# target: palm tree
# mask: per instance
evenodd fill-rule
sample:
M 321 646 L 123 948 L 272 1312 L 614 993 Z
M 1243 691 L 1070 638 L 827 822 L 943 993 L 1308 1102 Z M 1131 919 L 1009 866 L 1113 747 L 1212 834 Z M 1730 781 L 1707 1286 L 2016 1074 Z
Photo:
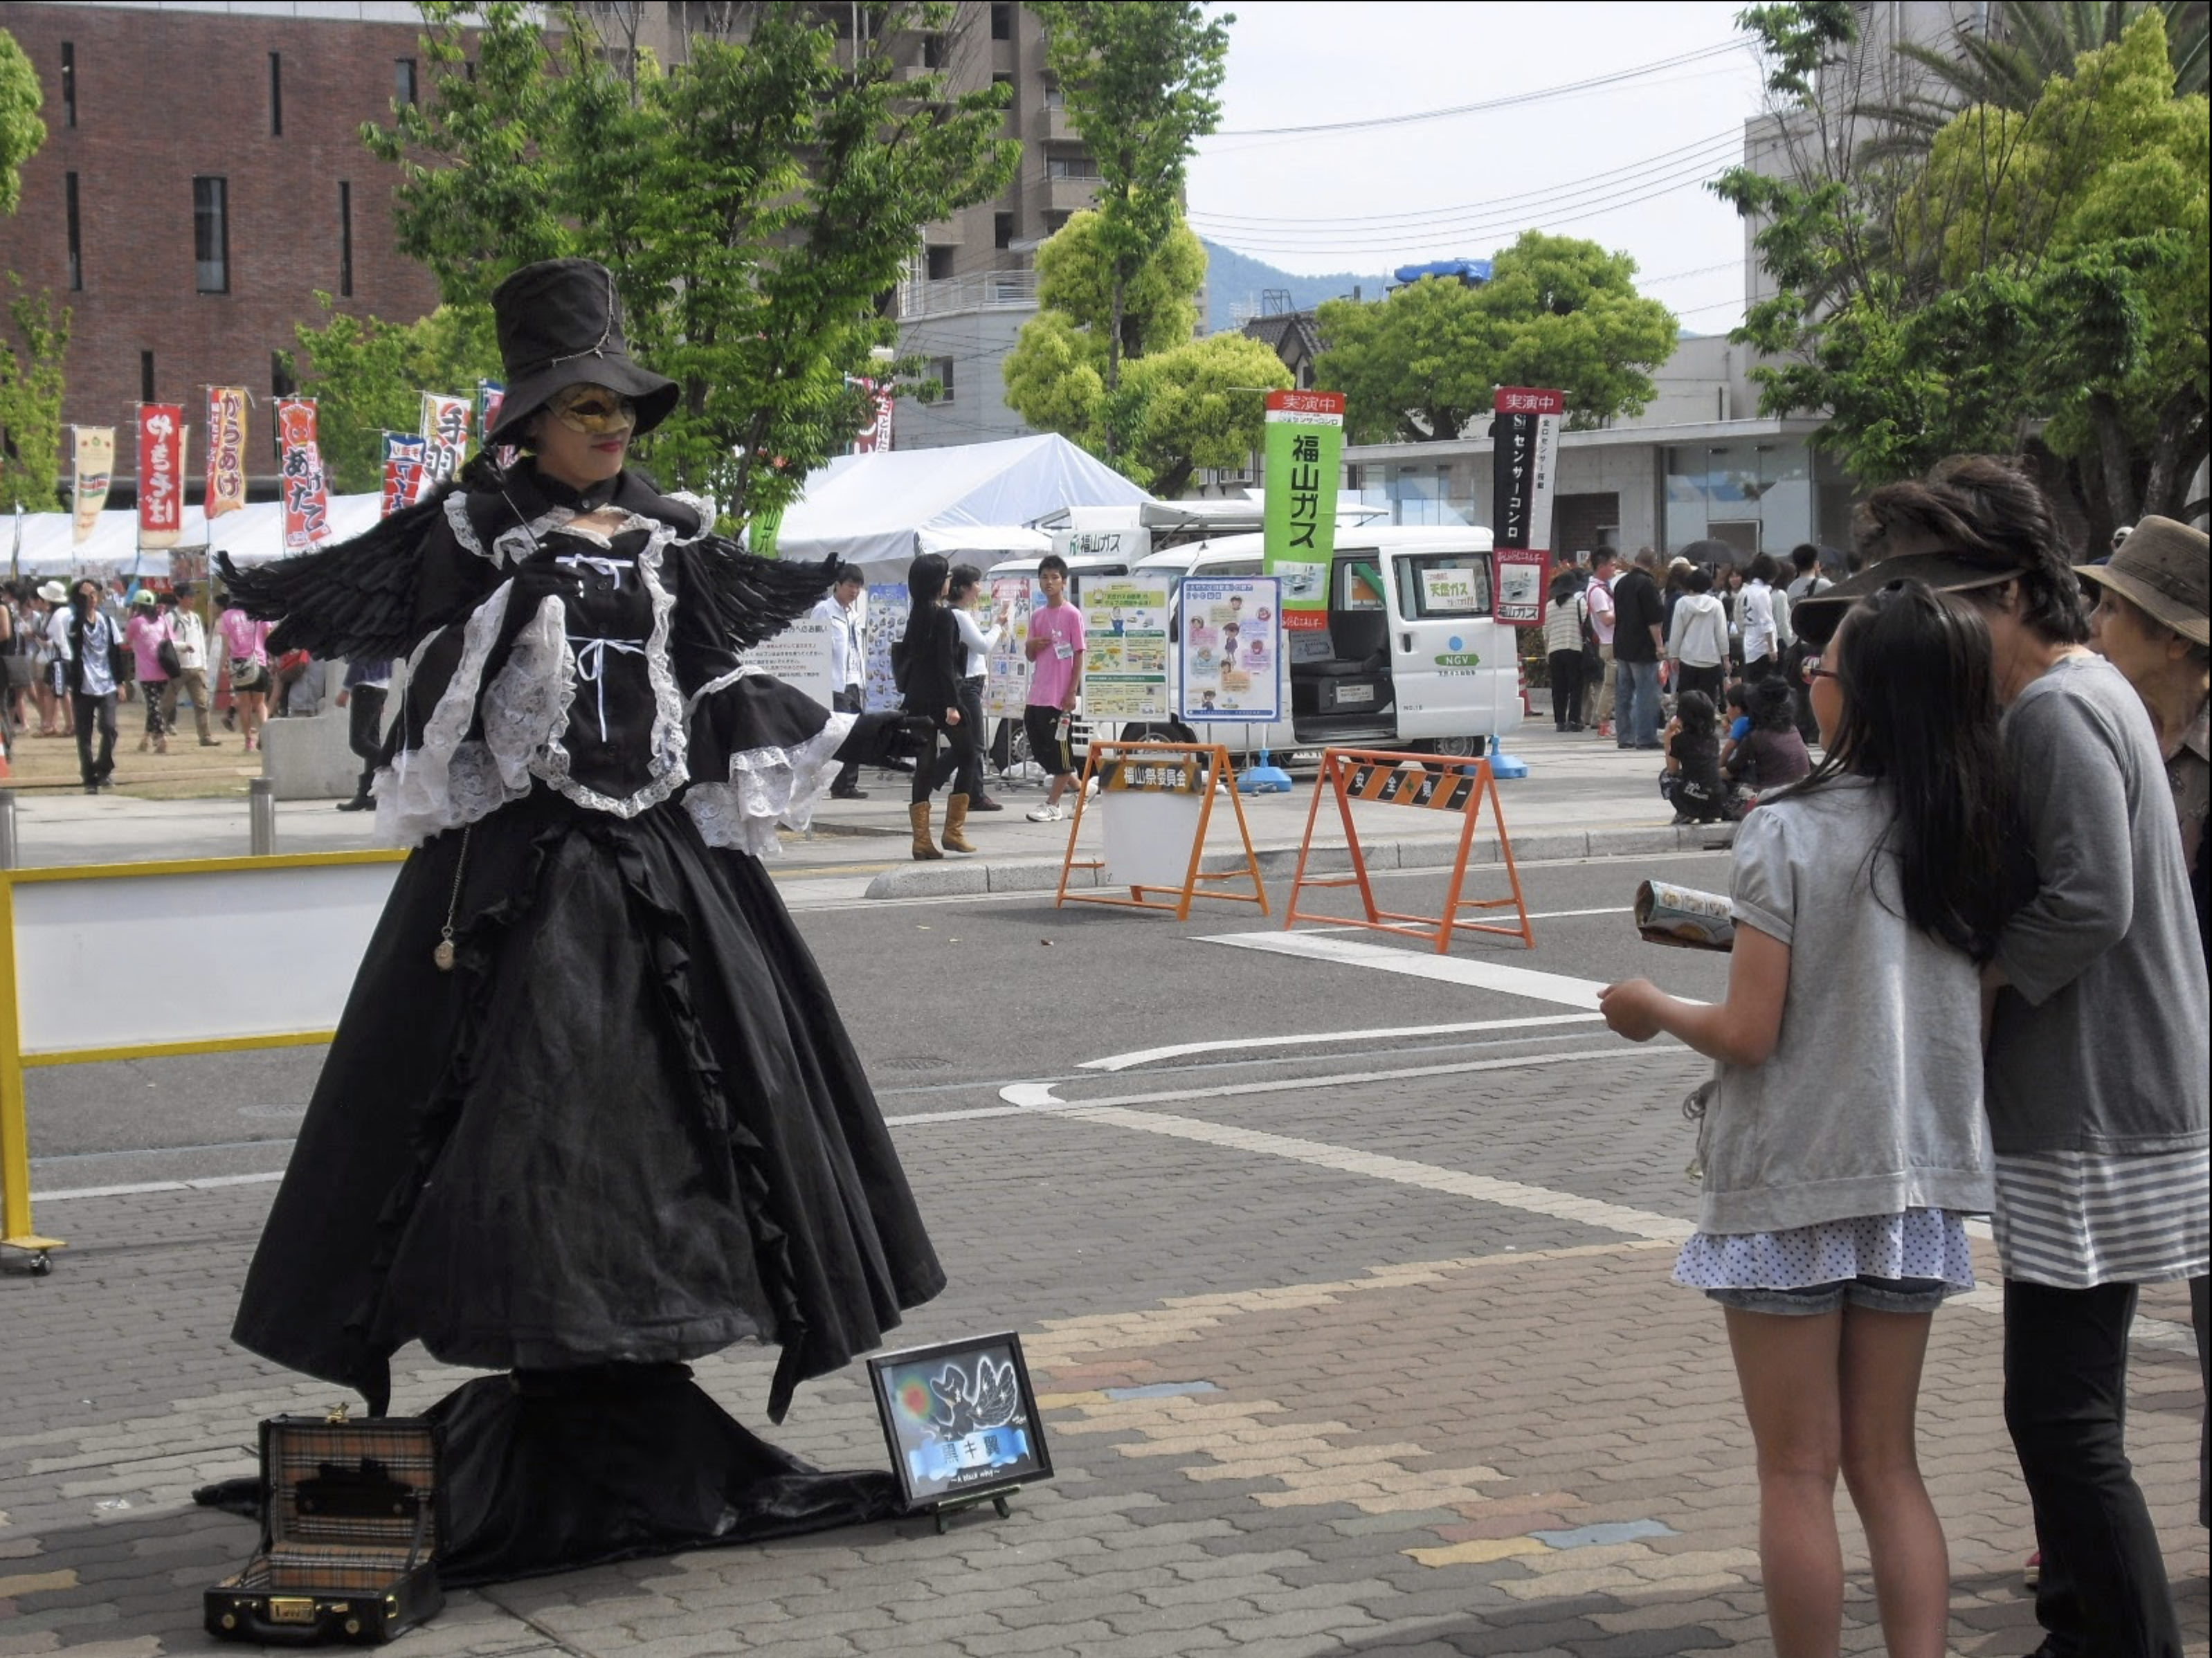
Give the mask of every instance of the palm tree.
M 2025 112 L 2033 106 L 2052 76 L 2070 74 L 2080 54 L 2116 43 L 2139 15 L 2154 6 L 2164 14 L 2177 96 L 2206 94 L 2208 88 L 2208 0 L 2000 0 L 1987 34 L 1960 27 L 1948 48 L 1901 40 L 1893 50 L 1923 71 L 1934 90 L 1909 92 L 1895 103 L 1863 104 L 1853 112 L 1874 123 L 1881 136 L 1868 147 L 1870 155 L 1925 155 L 1939 131 L 1964 108 L 1985 106 Z

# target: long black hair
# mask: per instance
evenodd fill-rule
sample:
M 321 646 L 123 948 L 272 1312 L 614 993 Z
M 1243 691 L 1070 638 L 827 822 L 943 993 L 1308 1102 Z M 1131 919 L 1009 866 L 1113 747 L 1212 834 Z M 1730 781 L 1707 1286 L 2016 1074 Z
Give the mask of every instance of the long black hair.
M 1881 843 L 1897 857 L 1905 917 L 1913 925 L 1982 962 L 1993 955 L 1996 934 L 2011 910 L 2014 882 L 1992 647 L 1987 625 L 1973 607 L 1940 595 L 1923 583 L 1904 579 L 1869 593 L 1846 614 L 1820 660 L 1838 678 L 1843 703 L 1838 727 L 1819 765 L 1778 801 L 1801 796 L 1845 775 L 1887 781 L 1893 817 Z

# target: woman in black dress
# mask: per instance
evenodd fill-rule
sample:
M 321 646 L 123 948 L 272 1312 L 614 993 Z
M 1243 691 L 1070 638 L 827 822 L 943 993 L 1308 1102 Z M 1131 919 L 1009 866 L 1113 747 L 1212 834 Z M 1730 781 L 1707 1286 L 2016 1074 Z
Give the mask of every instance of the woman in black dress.
M 284 617 L 279 645 L 405 659 L 409 677 L 374 789 L 384 838 L 414 847 L 368 949 L 246 1282 L 234 1336 L 254 1351 L 388 1403 L 390 1354 L 411 1339 L 446 1363 L 514 1373 L 468 1386 L 441 1404 L 453 1442 L 453 1527 L 457 1572 L 480 1579 L 726 1536 L 726 1515 L 778 1458 L 690 1388 L 683 1363 L 748 1339 L 781 1349 L 767 1407 L 780 1420 L 799 1382 L 842 1368 L 945 1284 L 881 1115 L 820 974 L 761 867 L 781 822 L 803 824 L 844 750 L 882 744 L 880 719 L 830 712 L 737 656 L 807 610 L 828 587 L 830 568 L 757 562 L 717 537 L 697 503 L 661 495 L 623 464 L 629 440 L 667 416 L 678 388 L 628 359 L 610 274 L 591 262 L 563 259 L 520 270 L 494 296 L 511 391 L 487 446 L 520 443 L 529 457 L 502 472 L 480 461 L 462 481 L 346 547 L 227 576 L 255 614 Z M 551 1488 L 578 1493 L 568 1513 L 515 1520 Z M 701 1485 L 700 1467 L 724 1467 L 671 1512 L 659 1485 Z M 599 1491 L 572 1465 L 608 1446 Z

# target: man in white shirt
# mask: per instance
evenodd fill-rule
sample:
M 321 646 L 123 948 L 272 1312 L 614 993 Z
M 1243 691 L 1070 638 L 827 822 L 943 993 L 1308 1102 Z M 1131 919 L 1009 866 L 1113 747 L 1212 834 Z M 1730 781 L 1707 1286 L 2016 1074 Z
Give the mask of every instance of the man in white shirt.
M 173 592 L 161 594 L 159 601 L 179 660 L 181 672 L 168 680 L 163 721 L 173 730 L 179 696 L 191 700 L 201 746 L 218 746 L 210 732 L 211 700 L 208 688 L 206 632 L 203 620 L 192 605 L 192 592 L 188 586 L 179 586 Z
M 838 712 L 863 713 L 866 662 L 865 611 L 861 601 L 866 579 L 859 568 L 847 563 L 838 569 L 831 594 L 817 603 L 811 615 L 830 625 L 833 705 Z M 844 762 L 830 788 L 831 798 L 854 800 L 868 798 L 857 786 L 859 762 Z
M 1611 549 L 1601 548 L 1591 557 L 1592 579 L 1584 597 L 1589 609 L 1592 630 L 1596 638 L 1603 664 L 1601 677 L 1589 700 L 1592 711 L 1587 715 L 1591 731 L 1598 737 L 1610 736 L 1614 704 L 1617 674 L 1613 649 L 1615 616 L 1610 586 L 1617 570 L 1616 556 Z
M 1746 680 L 1759 680 L 1779 673 L 1781 641 L 1776 610 L 1777 595 L 1771 583 L 1779 573 L 1773 556 L 1761 552 L 1753 559 L 1741 595 L 1741 627 Z
M 112 670 L 113 653 L 119 642 L 119 633 L 100 608 L 99 583 L 83 578 L 71 586 L 69 608 L 58 614 L 63 618 L 59 641 L 64 678 L 73 708 L 82 784 L 87 793 L 96 793 L 111 787 L 117 729 L 118 683 Z

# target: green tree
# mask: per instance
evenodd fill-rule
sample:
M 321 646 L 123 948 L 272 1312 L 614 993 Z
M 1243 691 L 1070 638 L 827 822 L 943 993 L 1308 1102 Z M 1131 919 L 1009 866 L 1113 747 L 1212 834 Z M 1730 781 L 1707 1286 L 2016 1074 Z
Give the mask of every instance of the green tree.
M 1123 357 L 1133 356 L 1121 324 L 1131 287 L 1181 220 L 1186 169 L 1196 139 L 1217 129 L 1231 14 L 1209 20 L 1196 0 L 1035 0 L 1031 8 L 1045 27 L 1048 67 L 1062 89 L 1066 112 L 1098 167 L 1097 237 L 1107 296 L 1103 380 L 1109 395 L 1119 390 Z M 1103 454 L 1112 459 L 1120 449 L 1119 416 L 1110 398 L 1103 433 Z
M 336 312 L 331 295 L 319 292 L 316 300 L 331 316 L 323 325 L 295 325 L 295 335 L 306 358 L 301 367 L 302 392 L 317 398 L 319 446 L 334 492 L 363 492 L 380 488 L 382 471 L 381 436 L 386 429 L 412 433 L 419 428 L 422 391 L 471 395 L 478 378 L 498 379 L 502 370 L 489 307 L 443 305 L 427 317 L 404 325 Z
M 1241 466 L 1263 439 L 1264 390 L 1290 385 L 1289 375 L 1275 352 L 1241 334 L 1193 339 L 1206 264 L 1204 247 L 1176 215 L 1146 259 L 1115 284 L 1104 251 L 1104 215 L 1086 210 L 1077 214 L 1038 251 L 1040 313 L 1025 325 L 1003 368 L 1009 404 L 1030 425 L 1064 434 L 1147 487 L 1170 496 L 1182 489 L 1198 466 Z M 1118 343 L 1123 361 L 1119 386 L 1109 386 L 1110 359 Z
M 1952 117 L 1921 155 L 1866 144 L 1845 76 L 1831 88 L 1805 64 L 1849 62 L 1850 21 L 1812 7 L 1770 7 L 1748 15 L 1767 47 L 1792 173 L 1775 178 L 1739 168 L 1716 187 L 1759 227 L 1753 246 L 1780 291 L 1752 309 L 1736 337 L 1778 359 L 1754 371 L 1765 411 L 1827 410 L 1821 438 L 1866 484 L 1917 473 L 1954 452 L 2047 448 L 2094 538 L 2148 511 L 2180 516 L 2188 481 L 2208 455 L 2208 108 L 2203 95 L 2178 96 L 2160 9 L 2142 8 L 2118 42 L 2084 54 L 2021 112 L 1980 105 Z
M 573 254 L 601 259 L 616 273 L 633 353 L 684 388 L 677 412 L 639 448 L 664 481 L 704 490 L 737 518 L 780 508 L 796 495 L 808 470 L 847 447 L 862 412 L 848 378 L 871 373 L 870 349 L 895 337 L 878 302 L 898 282 L 925 226 L 1000 192 L 1013 175 L 1020 148 L 1002 136 L 1007 94 L 1000 87 L 953 96 L 942 75 L 914 71 L 919 35 L 946 32 L 957 21 L 954 5 L 886 0 L 826 9 L 787 0 L 694 10 L 729 33 L 695 32 L 684 62 L 665 69 L 624 41 L 613 54 L 582 6 L 463 5 L 426 3 L 428 96 L 363 136 L 404 171 L 397 211 L 401 249 L 432 269 L 449 305 L 477 306 L 520 264 Z
M 72 316 L 66 306 L 57 312 L 47 293 L 23 294 L 18 276 L 7 273 L 14 340 L 0 342 L 0 511 L 19 501 L 29 511 L 58 511 L 62 504 L 56 487 L 61 471 L 61 410 L 64 388 L 64 366 L 70 336 Z
M 1570 428 L 1583 429 L 1644 408 L 1656 393 L 1650 372 L 1671 355 L 1680 332 L 1675 318 L 1662 303 L 1637 294 L 1634 260 L 1587 240 L 1528 231 L 1495 257 L 1492 281 L 1475 286 L 1431 276 L 1395 290 L 1380 303 L 1327 301 L 1317 310 L 1316 326 L 1326 348 L 1315 369 L 1318 381 L 1346 392 L 1347 434 L 1353 441 L 1436 440 L 1453 438 L 1491 417 L 1493 390 L 1501 384 L 1556 387 L 1566 393 Z
M 38 112 L 42 106 L 42 94 L 35 68 L 9 32 L 0 28 L 0 213 L 15 214 L 21 202 L 21 169 L 44 143 L 48 131 Z

